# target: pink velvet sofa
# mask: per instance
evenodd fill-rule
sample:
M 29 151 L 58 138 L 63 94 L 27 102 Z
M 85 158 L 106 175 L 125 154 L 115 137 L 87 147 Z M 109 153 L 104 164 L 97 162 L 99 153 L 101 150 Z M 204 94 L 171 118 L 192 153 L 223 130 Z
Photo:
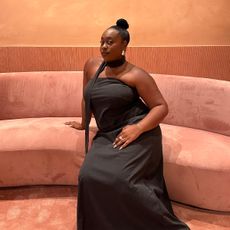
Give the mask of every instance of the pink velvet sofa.
M 81 120 L 82 71 L 50 72 L 0 73 L 0 187 L 28 185 L 77 185 L 77 180 L 80 167 L 84 158 L 84 132 L 68 127 L 64 123 L 71 120 Z M 169 105 L 169 113 L 161 125 L 163 136 L 164 160 L 164 172 L 170 198 L 176 201 L 202 208 L 221 211 L 230 211 L 230 96 L 230 82 L 210 79 L 157 74 L 153 76 Z M 90 141 L 95 134 L 96 130 L 95 120 L 91 120 Z

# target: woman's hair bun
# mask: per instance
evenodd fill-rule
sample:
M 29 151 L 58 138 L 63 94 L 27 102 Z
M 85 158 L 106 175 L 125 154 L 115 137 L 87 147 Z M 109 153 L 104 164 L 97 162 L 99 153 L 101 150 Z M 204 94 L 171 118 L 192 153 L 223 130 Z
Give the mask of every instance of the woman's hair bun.
M 116 23 L 117 26 L 123 29 L 127 30 L 129 27 L 129 26 L 128 22 L 124 19 L 120 18 L 122 19 L 118 19 Z

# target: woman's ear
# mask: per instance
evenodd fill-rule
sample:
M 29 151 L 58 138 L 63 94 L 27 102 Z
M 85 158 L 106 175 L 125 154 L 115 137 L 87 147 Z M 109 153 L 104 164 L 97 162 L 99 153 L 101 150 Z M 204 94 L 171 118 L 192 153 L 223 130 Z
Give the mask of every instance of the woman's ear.
M 125 40 L 123 40 L 123 50 L 126 51 L 127 45 L 127 41 Z
M 126 49 L 127 45 L 128 44 L 126 40 L 123 40 L 123 44 L 125 49 Z

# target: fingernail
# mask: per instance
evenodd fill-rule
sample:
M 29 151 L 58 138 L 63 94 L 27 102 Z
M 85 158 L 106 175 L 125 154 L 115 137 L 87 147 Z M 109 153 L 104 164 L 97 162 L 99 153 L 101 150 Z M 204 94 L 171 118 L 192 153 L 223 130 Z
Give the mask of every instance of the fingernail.
M 116 148 L 117 146 L 118 145 L 114 145 L 113 148 Z
M 123 149 L 123 147 L 120 147 L 119 150 Z

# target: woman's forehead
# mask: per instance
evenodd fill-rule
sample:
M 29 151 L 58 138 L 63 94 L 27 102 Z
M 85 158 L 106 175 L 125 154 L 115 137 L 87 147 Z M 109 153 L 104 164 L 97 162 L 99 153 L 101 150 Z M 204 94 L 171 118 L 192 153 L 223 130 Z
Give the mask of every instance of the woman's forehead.
M 121 37 L 119 35 L 119 31 L 115 30 L 117 29 L 110 28 L 106 30 L 105 30 L 102 35 L 102 38 L 116 38 Z

